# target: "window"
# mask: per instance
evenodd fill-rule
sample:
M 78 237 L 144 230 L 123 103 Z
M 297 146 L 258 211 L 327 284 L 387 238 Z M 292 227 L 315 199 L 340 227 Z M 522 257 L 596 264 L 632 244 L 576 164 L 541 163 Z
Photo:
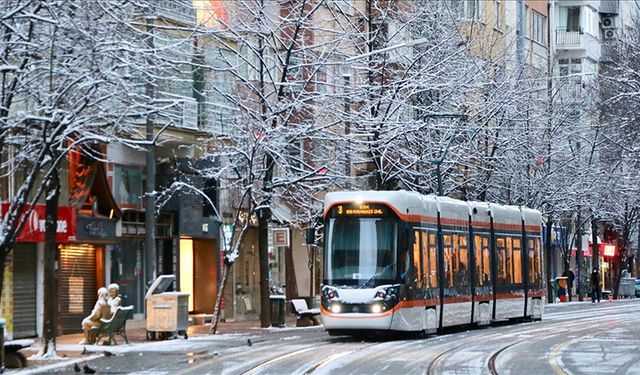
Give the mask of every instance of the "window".
M 577 32 L 581 30 L 580 23 L 580 7 L 574 6 L 570 7 L 566 7 L 560 6 L 558 14 L 558 26 L 559 28 L 569 32 Z
M 422 262 L 421 261 L 420 231 L 415 229 L 414 233 L 413 256 L 413 271 L 415 275 L 414 277 L 414 281 L 417 288 L 421 288 L 423 287 L 421 267 L 421 263 L 423 263 L 424 263 L 424 259 Z
M 522 276 L 522 267 L 521 244 L 521 240 L 514 238 L 513 241 L 513 283 L 518 284 L 522 284 L 523 281 Z
M 535 11 L 531 11 L 531 38 L 536 42 L 543 44 L 545 44 L 545 33 L 546 17 Z
M 498 285 L 506 285 L 512 283 L 512 243 L 511 238 L 496 238 L 496 245 L 498 260 Z
M 490 262 L 489 243 L 489 239 L 487 236 L 475 235 L 474 242 L 474 246 L 476 257 L 476 281 L 478 286 L 486 285 L 490 285 Z
M 457 275 L 459 275 L 459 280 L 458 285 L 466 287 L 469 286 L 469 263 L 467 245 L 467 236 L 462 233 L 459 237 L 459 258 L 458 256 L 459 263 Z
M 433 260 L 429 259 L 428 245 L 428 241 L 427 232 L 423 230 L 420 234 L 422 261 L 422 272 L 424 280 L 424 287 L 426 288 L 431 286 L 432 279 L 429 274 L 429 263 L 433 262 Z
M 484 17 L 484 0 L 449 0 L 449 8 L 453 14 L 457 16 L 462 18 L 474 20 L 478 20 L 482 21 Z
M 443 283 L 445 287 L 453 287 L 453 276 L 454 268 L 453 264 L 454 262 L 454 258 L 452 242 L 452 235 L 443 235 L 444 242 L 444 266 L 445 270 Z
M 560 90 L 569 97 L 578 98 L 581 94 L 582 76 L 581 78 L 582 68 L 582 59 L 578 58 L 572 58 L 570 59 L 559 59 Z
M 430 260 L 429 267 L 429 272 L 430 286 L 433 288 L 438 287 L 437 266 L 438 259 L 437 258 L 437 246 L 436 235 L 430 232 L 429 236 L 429 256 Z
M 540 241 L 539 237 L 534 239 L 528 239 L 527 243 L 527 247 L 529 255 L 529 280 L 532 285 L 537 286 L 541 286 L 542 272 L 542 265 L 541 254 Z
M 502 14 L 501 7 L 502 9 L 501 1 L 497 0 L 494 0 L 494 27 L 499 30 L 501 30 L 502 26 Z

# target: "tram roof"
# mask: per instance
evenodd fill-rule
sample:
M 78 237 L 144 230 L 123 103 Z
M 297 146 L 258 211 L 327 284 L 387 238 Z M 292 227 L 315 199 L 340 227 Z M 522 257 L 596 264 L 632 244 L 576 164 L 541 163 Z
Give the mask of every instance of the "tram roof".
M 468 221 L 470 213 L 474 224 L 488 223 L 491 216 L 496 224 L 503 224 L 514 228 L 521 227 L 523 218 L 526 226 L 541 225 L 541 212 L 526 207 L 502 205 L 498 204 L 472 201 L 468 202 L 446 197 L 430 195 L 422 195 L 416 192 L 400 190 L 398 191 L 344 191 L 327 193 L 325 197 L 325 211 L 334 204 L 350 202 L 382 203 L 392 206 L 398 213 L 435 217 L 439 211 L 442 217 L 453 220 L 458 224 L 463 225 Z

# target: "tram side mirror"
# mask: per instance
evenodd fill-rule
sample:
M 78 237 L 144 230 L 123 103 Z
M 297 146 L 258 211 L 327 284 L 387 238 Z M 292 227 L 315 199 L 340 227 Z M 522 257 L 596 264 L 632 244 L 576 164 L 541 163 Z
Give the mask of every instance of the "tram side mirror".
M 306 235 L 306 242 L 308 245 L 315 244 L 315 227 L 312 226 L 312 227 L 307 228 Z

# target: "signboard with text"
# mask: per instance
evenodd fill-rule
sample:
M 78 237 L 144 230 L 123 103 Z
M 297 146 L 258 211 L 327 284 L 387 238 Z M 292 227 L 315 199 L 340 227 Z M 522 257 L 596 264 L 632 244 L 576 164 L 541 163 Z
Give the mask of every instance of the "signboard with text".
M 30 214 L 22 230 L 17 238 L 17 242 L 45 242 L 45 205 L 36 205 Z M 58 208 L 57 232 L 56 239 L 57 242 L 71 242 L 76 241 L 76 211 L 72 207 L 60 206 Z M 4 214 L 9 208 L 9 203 L 2 203 L 0 213 Z M 28 211 L 28 206 L 25 206 L 24 210 Z
M 274 228 L 272 231 L 272 238 L 273 246 L 280 247 L 287 247 L 290 245 L 289 236 L 289 228 Z

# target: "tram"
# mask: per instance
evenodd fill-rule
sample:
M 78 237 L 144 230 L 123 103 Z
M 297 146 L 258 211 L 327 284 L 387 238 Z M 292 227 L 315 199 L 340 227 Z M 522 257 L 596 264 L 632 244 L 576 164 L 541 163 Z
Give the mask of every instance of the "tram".
M 497 321 L 542 318 L 544 294 L 541 241 L 541 212 L 529 208 L 478 202 L 469 202 L 405 191 L 329 192 L 325 198 L 324 225 L 324 276 L 320 308 L 325 328 L 329 334 L 356 334 L 375 331 L 400 331 L 432 333 L 447 327 L 462 325 L 487 325 Z

